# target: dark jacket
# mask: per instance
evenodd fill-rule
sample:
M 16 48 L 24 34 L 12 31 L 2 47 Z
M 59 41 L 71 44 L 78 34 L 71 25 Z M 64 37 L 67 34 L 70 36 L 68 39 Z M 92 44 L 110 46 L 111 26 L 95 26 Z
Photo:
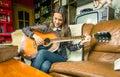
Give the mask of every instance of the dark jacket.
M 31 38 L 32 38 L 33 34 L 34 34 L 33 30 L 37 30 L 43 33 L 47 33 L 52 32 L 58 33 L 56 34 L 59 35 L 59 31 L 55 30 L 57 31 L 53 31 L 53 27 L 52 29 L 49 25 L 40 25 L 36 26 L 30 26 L 22 29 L 23 33 L 27 36 Z M 78 44 L 72 44 L 72 42 L 61 42 L 60 45 L 59 49 L 55 52 L 55 53 L 59 54 L 65 58 L 67 58 L 66 49 L 66 48 L 70 50 L 70 51 L 74 51 L 80 49 L 82 46 Z M 67 31 L 69 31 L 69 35 L 71 35 L 70 29 Z M 38 48 L 39 48 L 39 47 L 38 46 Z

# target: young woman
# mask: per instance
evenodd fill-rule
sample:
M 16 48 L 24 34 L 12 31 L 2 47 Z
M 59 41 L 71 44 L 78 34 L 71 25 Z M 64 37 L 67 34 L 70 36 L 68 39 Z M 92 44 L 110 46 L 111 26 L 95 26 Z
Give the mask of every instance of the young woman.
M 44 41 L 42 37 L 37 35 L 33 32 L 31 31 L 36 30 L 37 30 L 41 32 L 46 33 L 51 32 L 51 31 L 56 33 L 59 37 L 67 37 L 71 35 L 70 30 L 68 26 L 67 11 L 64 7 L 61 6 L 56 8 L 55 9 L 52 19 L 52 22 L 49 24 L 45 24 L 36 26 L 32 26 L 24 28 L 23 29 L 24 34 L 29 37 L 34 39 L 37 45 L 38 45 L 38 52 L 31 65 L 36 68 L 45 72 L 48 73 L 50 68 L 52 64 L 52 63 L 59 62 L 63 62 L 67 61 L 67 57 L 66 50 L 67 47 L 70 51 L 74 51 L 80 49 L 83 45 L 83 43 L 90 40 L 90 38 L 89 37 L 85 37 L 87 38 L 83 41 L 79 43 L 74 45 L 70 42 L 61 42 L 58 49 L 54 52 L 50 52 L 48 49 L 44 48 L 39 48 L 41 46 L 44 44 Z

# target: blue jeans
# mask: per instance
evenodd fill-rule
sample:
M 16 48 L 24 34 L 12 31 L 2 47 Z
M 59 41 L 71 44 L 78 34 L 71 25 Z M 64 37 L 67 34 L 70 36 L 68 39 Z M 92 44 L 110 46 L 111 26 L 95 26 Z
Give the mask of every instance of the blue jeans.
M 44 49 L 42 49 L 38 51 L 38 53 L 32 63 L 32 66 L 38 69 L 47 73 L 48 73 L 50 68 L 52 64 L 52 63 L 57 62 L 64 62 L 67 60 L 61 56 L 57 54 Z

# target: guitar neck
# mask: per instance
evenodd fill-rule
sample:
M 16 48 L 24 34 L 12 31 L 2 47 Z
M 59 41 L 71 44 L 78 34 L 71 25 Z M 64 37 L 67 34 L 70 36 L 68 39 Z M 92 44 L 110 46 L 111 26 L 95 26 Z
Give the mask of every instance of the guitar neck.
M 85 37 L 86 36 L 81 35 L 83 36 L 78 36 L 66 37 L 61 37 L 53 39 L 51 39 L 51 42 L 63 42 L 68 41 L 79 40 Z

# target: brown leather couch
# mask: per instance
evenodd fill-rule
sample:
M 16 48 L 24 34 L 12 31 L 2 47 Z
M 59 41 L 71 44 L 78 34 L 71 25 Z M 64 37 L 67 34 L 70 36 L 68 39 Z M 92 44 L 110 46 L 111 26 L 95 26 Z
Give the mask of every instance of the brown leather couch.
M 49 74 L 53 76 L 54 77 L 120 77 L 120 71 L 115 71 L 114 68 L 114 61 L 118 58 L 120 58 L 120 20 L 109 20 L 111 21 L 107 21 L 101 22 L 95 25 L 91 24 L 84 24 L 83 28 L 81 29 L 83 30 L 82 32 L 83 34 L 87 33 L 91 35 L 92 36 L 97 32 L 101 32 L 105 31 L 110 32 L 111 36 L 111 40 L 107 43 L 102 43 L 97 41 L 92 37 L 91 41 L 86 45 L 84 47 L 84 60 L 82 61 L 62 62 L 54 63 L 51 68 Z

